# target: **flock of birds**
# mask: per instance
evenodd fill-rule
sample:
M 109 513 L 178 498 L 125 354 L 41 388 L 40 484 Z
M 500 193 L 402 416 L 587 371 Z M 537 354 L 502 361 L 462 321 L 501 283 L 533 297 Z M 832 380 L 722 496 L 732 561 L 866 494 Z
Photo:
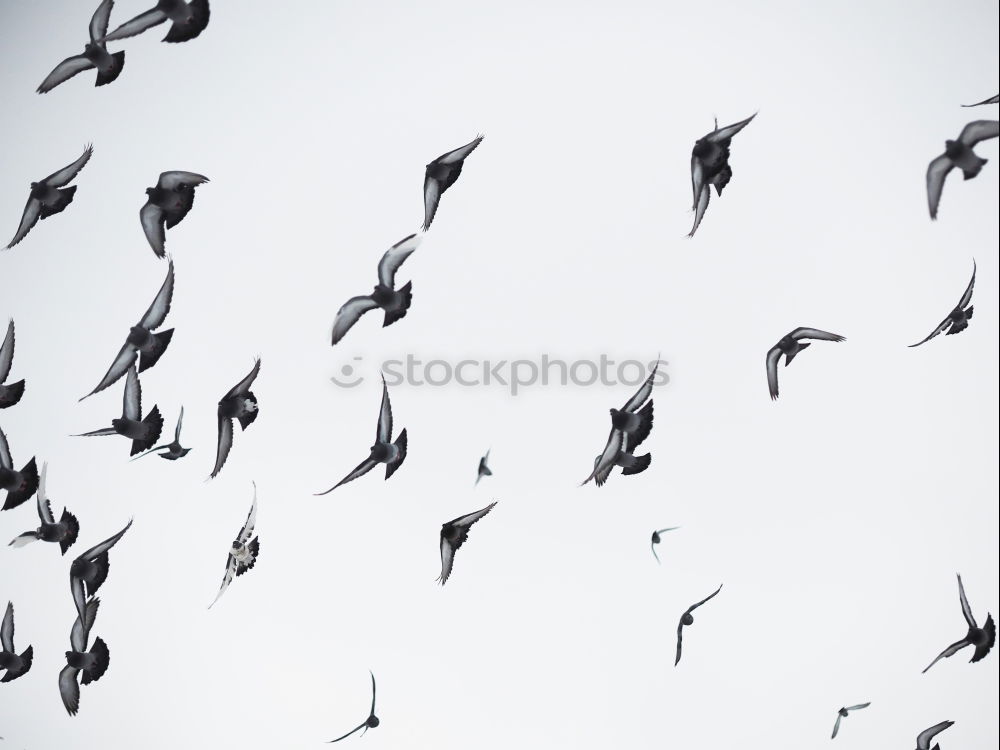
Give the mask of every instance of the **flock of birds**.
M 166 276 L 148 309 L 133 326 L 104 376 L 83 400 L 125 379 L 122 412 L 109 426 L 80 434 L 84 436 L 121 435 L 129 440 L 132 460 L 154 454 L 173 462 L 190 452 L 180 442 L 184 411 L 181 407 L 172 442 L 158 446 L 164 421 L 156 404 L 143 415 L 140 374 L 159 363 L 168 348 L 175 330 L 160 330 L 169 313 L 174 287 L 174 261 L 165 254 L 166 231 L 181 222 L 193 206 L 195 190 L 209 179 L 192 171 L 163 171 L 139 212 L 141 228 L 156 257 L 169 259 Z M 412 283 L 396 288 L 396 273 L 430 228 L 444 193 L 457 182 L 466 160 L 484 140 L 481 135 L 465 145 L 444 154 L 426 165 L 423 194 L 424 219 L 420 234 L 411 234 L 390 247 L 378 262 L 378 281 L 371 294 L 351 298 L 336 312 L 330 341 L 335 346 L 367 311 L 382 309 L 384 328 L 406 316 L 412 301 Z M 62 60 L 37 89 L 46 94 L 82 71 L 97 69 L 96 87 L 113 82 L 124 69 L 125 51 L 108 52 L 107 43 L 131 37 L 157 25 L 171 22 L 165 42 L 181 42 L 196 38 L 209 24 L 209 0 L 158 0 L 156 7 L 108 32 L 114 0 L 103 0 L 91 19 L 85 53 Z M 64 666 L 57 679 L 63 703 L 70 716 L 79 711 L 80 686 L 98 681 L 109 668 L 110 650 L 100 637 L 91 638 L 100 602 L 96 594 L 109 574 L 109 552 L 131 527 L 131 520 L 123 529 L 75 558 L 70 567 L 70 589 L 76 613 Z M 6 435 L 0 428 L 0 488 L 7 493 L 2 510 L 13 511 L 35 495 L 40 525 L 15 537 L 9 545 L 19 548 L 36 541 L 58 544 L 63 555 L 75 544 L 81 525 L 65 507 L 57 522 L 46 490 L 47 464 L 38 472 L 34 456 L 19 470 L 15 468 Z M 655 365 L 639 390 L 619 409 L 610 409 L 611 425 L 606 443 L 583 484 L 605 485 L 616 466 L 627 476 L 645 471 L 651 464 L 651 453 L 635 454 L 652 429 Z M 694 222 L 688 236 L 693 236 L 704 218 L 713 186 L 719 196 L 732 177 L 731 140 L 755 119 L 755 115 L 711 132 L 696 141 L 691 158 Z M 977 176 L 987 161 L 973 151 L 977 143 L 1000 136 L 1000 121 L 980 120 L 969 123 L 955 141 L 947 140 L 944 153 L 930 162 L 926 176 L 930 217 L 935 220 L 946 176 L 957 166 L 967 181 Z M 30 185 L 29 197 L 9 249 L 22 242 L 39 221 L 62 212 L 72 203 L 77 187 L 71 184 L 94 154 L 90 145 L 75 162 Z M 235 419 L 245 431 L 258 416 L 258 400 L 251 389 L 262 364 L 258 357 L 251 371 L 219 400 L 216 460 L 209 479 L 219 475 L 233 446 Z M 384 380 L 375 440 L 368 457 L 322 496 L 384 464 L 386 481 L 401 467 L 407 455 L 407 432 L 404 427 L 393 440 L 393 416 L 388 389 Z M 766 375 L 771 399 L 778 399 L 778 365 L 783 354 L 786 368 L 813 341 L 844 342 L 845 337 L 814 328 L 800 326 L 781 338 L 765 355 Z M 253 569 L 259 553 L 259 538 L 254 536 L 258 503 L 255 483 L 251 508 L 228 553 L 224 577 L 211 609 L 235 578 Z M 973 616 L 959 575 L 960 604 L 969 630 L 963 638 L 949 646 L 925 669 L 967 647 L 974 647 L 972 662 L 982 661 L 995 644 L 996 628 L 990 614 L 981 628 Z M 455 554 L 468 538 L 470 527 L 491 512 L 497 503 L 443 523 L 440 534 L 441 571 L 438 580 L 443 586 L 451 576 Z M 14 644 L 14 606 L 8 602 L 0 629 L 0 682 L 11 682 L 30 672 L 34 647 L 18 653 Z M 16 406 L 25 393 L 25 380 L 7 383 L 14 362 L 15 328 L 11 319 L 0 350 L 0 410 Z M 971 279 L 957 306 L 924 340 L 910 346 L 920 346 L 941 333 L 957 334 L 969 326 L 976 264 Z M 675 667 L 681 660 L 684 628 L 694 624 L 693 612 L 720 594 L 722 586 L 684 611 L 677 626 Z M 934 737 L 954 723 L 947 720 L 919 733 L 917 750 L 930 750 Z M 372 700 L 369 718 L 334 742 L 380 725 L 375 712 L 375 677 L 372 673 Z M 848 713 L 870 706 L 863 703 L 838 709 L 832 735 L 835 739 Z M 651 549 L 658 564 L 661 535 L 680 527 L 668 527 L 652 532 Z M 488 451 L 479 462 L 476 483 L 491 475 Z M 1000 94 L 969 106 L 1000 104 Z

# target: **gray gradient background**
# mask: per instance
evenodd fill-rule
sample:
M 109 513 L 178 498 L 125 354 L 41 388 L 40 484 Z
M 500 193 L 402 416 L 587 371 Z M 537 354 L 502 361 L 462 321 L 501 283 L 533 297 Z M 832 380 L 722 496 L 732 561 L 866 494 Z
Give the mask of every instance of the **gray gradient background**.
M 95 90 L 90 72 L 41 97 L 33 89 L 59 60 L 82 49 L 94 3 L 2 0 L 0 225 L 13 236 L 29 184 L 96 146 L 73 204 L 0 257 L 0 319 L 16 318 L 18 341 L 12 378 L 29 380 L 22 404 L 0 413 L 16 462 L 48 460 L 52 502 L 81 518 L 76 554 L 136 519 L 115 551 L 96 629 L 113 654 L 108 675 L 83 690 L 79 717 L 66 716 L 55 684 L 74 617 L 66 559 L 50 545 L 0 549 L 0 603 L 16 602 L 18 646 L 35 645 L 34 670 L 0 689 L 0 733 L 13 748 L 315 748 L 365 719 L 371 668 L 378 679 L 381 725 L 352 748 L 812 748 L 826 746 L 838 706 L 872 700 L 873 706 L 847 720 L 835 748 L 909 749 L 922 728 L 952 718 L 942 750 L 997 747 L 998 654 L 970 667 L 967 652 L 919 674 L 939 650 L 965 634 L 954 575 L 962 571 L 977 618 L 998 610 L 998 149 L 995 141 L 978 149 L 990 162 L 976 181 L 949 178 L 937 224 L 927 218 L 924 169 L 969 119 L 997 116 L 997 107 L 963 110 L 958 105 L 997 93 L 997 3 L 602 3 L 214 2 L 207 32 L 182 46 L 160 44 L 165 28 L 126 42 L 127 66 L 117 83 Z M 377 362 L 394 357 L 651 357 L 662 351 L 672 382 L 657 392 L 650 471 L 578 489 L 607 433 L 608 408 L 625 402 L 630 388 L 535 387 L 512 399 L 502 388 L 395 388 L 396 428 L 409 428 L 410 457 L 389 484 L 376 473 L 315 499 L 363 458 L 374 433 L 378 404 Z M 190 456 L 176 465 L 152 458 L 128 464 L 125 440 L 69 438 L 119 415 L 122 384 L 81 404 L 160 285 L 167 266 L 152 256 L 137 220 L 144 189 L 165 169 L 189 169 L 211 176 L 186 221 L 167 235 L 177 272 L 171 350 L 143 379 L 145 407 L 160 404 L 168 434 L 183 402 Z M 399 277 L 415 284 L 410 315 L 385 331 L 370 315 L 331 350 L 328 329 L 341 302 L 372 287 L 380 252 L 420 225 L 423 165 L 483 131 L 487 136 Z M 689 149 L 711 127 L 761 110 L 733 145 L 734 179 L 690 241 Z M 260 419 L 237 442 L 221 477 L 204 484 L 214 459 L 216 401 L 261 354 Z M 229 545 L 249 509 L 252 478 L 260 489 L 260 562 L 210 611 Z M 818 344 L 782 373 L 782 400 L 768 400 L 763 355 L 783 333 L 804 324 L 847 335 L 846 344 Z M 495 499 L 500 505 L 474 529 L 446 588 L 437 587 L 439 524 Z M 976 257 L 975 317 L 966 333 L 907 350 L 947 314 L 964 290 Z M 723 581 L 723 592 L 699 613 L 678 669 L 672 666 L 677 617 Z M 3 541 L 37 524 L 29 503 L 0 517 Z M 327 378 L 359 355 L 368 381 L 344 391 Z M 472 489 L 477 459 L 492 445 L 495 476 Z M 683 525 L 663 542 L 658 568 L 647 546 L 652 528 Z M 119 0 L 113 25 L 145 9 L 147 1 Z

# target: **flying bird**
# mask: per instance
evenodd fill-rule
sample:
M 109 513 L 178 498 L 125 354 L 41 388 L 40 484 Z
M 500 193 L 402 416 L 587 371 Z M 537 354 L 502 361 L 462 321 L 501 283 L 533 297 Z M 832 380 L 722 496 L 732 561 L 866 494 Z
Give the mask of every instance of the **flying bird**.
M 785 336 L 773 347 L 769 350 L 766 356 L 766 368 L 769 391 L 772 400 L 776 400 L 779 395 L 777 368 L 781 355 L 785 354 L 785 366 L 787 367 L 799 352 L 810 346 L 811 343 L 799 343 L 804 339 L 810 339 L 837 342 L 846 341 L 844 337 L 817 329 L 805 327 L 798 327 Z
M 401 465 L 405 459 L 407 451 L 407 432 L 405 428 L 400 432 L 396 440 L 392 442 L 393 420 L 391 406 L 386 384 L 383 376 L 383 393 L 377 426 L 376 441 L 370 448 L 370 455 L 343 479 L 328 490 L 320 493 L 316 493 L 316 497 L 330 493 L 338 487 L 359 477 L 369 472 L 380 463 L 386 464 L 385 478 L 387 481 Z
M 123 401 L 122 418 L 113 419 L 110 427 L 84 433 L 76 436 L 105 436 L 118 434 L 132 441 L 130 455 L 134 456 L 153 447 L 161 435 L 163 420 L 156 404 L 145 418 L 142 417 L 142 397 L 141 386 L 135 366 L 131 365 L 127 370 Z
M 851 711 L 863 709 L 871 705 L 869 701 L 865 703 L 841 708 L 839 708 L 838 713 L 831 737 L 833 740 L 838 734 L 842 718 L 846 718 Z
M 987 612 L 987 619 L 983 627 L 979 627 L 973 615 L 967 599 L 960 574 L 958 580 L 961 607 L 968 626 L 968 631 L 965 637 L 959 641 L 951 645 L 937 656 L 923 671 L 924 674 L 936 663 L 941 659 L 951 657 L 959 651 L 969 646 L 973 646 L 975 650 L 970 663 L 975 663 L 983 659 L 991 651 L 996 639 L 996 629 L 992 616 Z
M 169 31 L 162 41 L 176 43 L 188 41 L 199 36 L 209 23 L 210 11 L 208 0 L 191 0 L 187 3 L 183 0 L 158 0 L 154 8 L 139 15 L 120 26 L 101 40 L 106 42 L 135 36 L 151 28 L 167 21 L 172 22 Z
M 131 459 L 134 461 L 144 456 L 153 455 L 158 455 L 163 459 L 173 461 L 181 458 L 187 455 L 191 449 L 182 447 L 180 443 L 180 435 L 184 412 L 182 405 L 175 429 L 174 439 L 170 444 L 155 447 L 144 453 Z
M 9 546 L 18 548 L 35 541 L 58 543 L 60 547 L 62 556 L 75 543 L 79 530 L 78 519 L 64 507 L 60 520 L 56 523 L 46 491 L 47 462 L 43 462 L 38 489 L 36 494 L 37 510 L 41 524 L 36 530 L 23 533 L 10 542 Z
M 254 482 L 254 492 L 252 504 L 249 514 L 237 537 L 233 542 L 227 557 L 226 569 L 220 589 L 213 602 L 209 605 L 209 609 L 215 604 L 227 589 L 235 576 L 239 576 L 254 567 L 259 550 L 259 538 L 253 536 L 256 521 L 257 509 L 257 495 L 256 486 Z
M 147 201 L 140 210 L 140 221 L 146 238 L 157 257 L 165 258 L 166 229 L 170 229 L 182 221 L 193 206 L 196 187 L 209 181 L 207 177 L 195 173 L 183 171 L 169 171 L 160 174 L 156 186 L 146 189 Z
M 132 519 L 128 524 L 118 533 L 94 546 L 77 557 L 71 565 L 70 572 L 71 591 L 79 618 L 84 618 L 86 600 L 97 592 L 107 577 L 110 565 L 109 558 L 109 551 L 124 535 L 132 525 Z
M 931 742 L 936 735 L 942 732 L 954 724 L 954 721 L 944 721 L 920 733 L 917 738 L 917 746 L 916 750 L 939 750 L 940 746 L 936 743 L 931 749 Z
M 89 41 L 86 45 L 82 54 L 67 58 L 57 65 L 39 86 L 36 93 L 46 93 L 79 73 L 92 69 L 98 70 L 95 86 L 101 86 L 115 81 L 123 69 L 125 58 L 125 52 L 109 53 L 103 39 L 107 32 L 110 15 L 115 0 L 103 0 L 91 18 L 89 29 Z
M 488 450 L 484 456 L 480 460 L 477 472 L 477 478 L 475 484 L 477 485 L 482 478 L 488 476 L 492 476 L 492 472 L 487 464 L 490 451 Z
M 972 277 L 958 304 L 952 311 L 926 338 L 919 342 L 908 347 L 911 348 L 917 347 L 935 337 L 946 330 L 946 335 L 956 334 L 966 329 L 973 315 L 974 306 L 970 305 L 972 295 L 975 282 L 976 266 L 974 261 L 974 268 Z
M 693 237 L 701 222 L 710 200 L 711 188 L 714 184 L 718 197 L 733 175 L 729 162 L 731 139 L 756 117 L 756 113 L 746 119 L 720 129 L 716 119 L 714 129 L 697 141 L 692 151 L 691 164 L 691 173 L 693 196 L 694 223 L 688 237 Z
M 88 145 L 80 158 L 71 164 L 59 170 L 40 181 L 31 183 L 28 201 L 25 206 L 19 226 L 14 237 L 7 246 L 8 250 L 21 242 L 38 221 L 61 212 L 73 201 L 77 186 L 65 187 L 69 182 L 73 180 L 88 162 L 93 152 L 93 147 Z
M 31 669 L 33 657 L 33 648 L 30 644 L 25 651 L 18 655 L 14 645 L 14 609 L 12 603 L 8 602 L 0 630 L 0 670 L 5 670 L 4 676 L 0 679 L 0 683 L 12 681 L 22 676 Z
M 675 667 L 679 663 L 682 653 L 682 636 L 684 627 L 692 625 L 694 621 L 692 613 L 693 611 L 713 598 L 721 591 L 722 583 L 719 588 L 709 596 L 689 607 L 682 616 L 677 627 L 677 642 L 675 662 Z
M 442 566 L 441 573 L 437 580 L 443 585 L 447 582 L 452 570 L 454 557 L 458 550 L 467 539 L 470 527 L 490 512 L 498 504 L 494 501 L 482 509 L 443 524 L 440 533 L 440 549 Z
M 38 488 L 39 480 L 35 456 L 19 471 L 15 470 L 7 439 L 2 429 L 0 429 L 0 490 L 7 490 L 7 497 L 1 510 L 10 510 L 19 506 L 32 496 Z
M 605 448 L 605 452 L 595 458 L 593 472 L 591 476 L 599 488 L 604 485 L 614 467 L 618 466 L 622 467 L 622 475 L 630 475 L 641 473 L 649 467 L 651 460 L 651 454 L 647 453 L 637 457 L 634 454 L 634 446 L 630 445 L 628 435 L 621 432 L 613 432 Z M 620 442 L 615 441 L 616 435 Z
M 972 107 L 1000 103 L 1000 94 L 994 96 L 980 102 L 974 104 L 966 105 L 960 105 L 966 107 Z
M 120 351 L 99 384 L 81 400 L 101 391 L 118 381 L 139 360 L 138 374 L 155 365 L 170 343 L 174 329 L 153 333 L 164 321 L 169 312 L 174 288 L 174 268 L 172 259 L 169 264 L 167 274 L 158 293 L 138 323 L 132 326 Z
M 360 730 L 363 730 L 361 737 L 368 729 L 378 727 L 380 723 L 379 719 L 375 714 L 376 687 L 374 675 L 370 672 L 371 676 L 373 693 L 370 713 L 367 719 L 361 724 L 346 734 L 328 742 L 328 744 L 340 741 Z
M 945 140 L 945 153 L 930 162 L 926 176 L 928 203 L 931 218 L 936 220 L 938 207 L 946 178 L 953 168 L 958 167 L 962 170 L 965 181 L 977 176 L 988 160 L 978 156 L 973 149 L 981 141 L 997 138 L 1000 133 L 1000 121 L 992 120 L 981 120 L 969 123 L 964 127 L 957 141 Z
M 214 468 L 209 478 L 217 476 L 224 466 L 232 447 L 234 437 L 232 419 L 238 420 L 244 432 L 256 419 L 259 412 L 257 398 L 250 389 L 260 371 L 261 359 L 257 358 L 251 372 L 219 400 L 217 409 L 218 429 L 217 457 Z
M 66 664 L 59 674 L 59 689 L 65 708 L 71 716 L 76 715 L 79 709 L 80 687 L 78 679 L 82 671 L 82 685 L 87 685 L 100 679 L 108 669 L 110 658 L 108 647 L 100 637 L 95 638 L 93 646 L 88 650 L 89 635 L 95 621 L 100 602 L 98 598 L 91 597 L 86 603 L 85 614 L 76 618 L 70 634 L 71 650 L 65 652 Z
M 24 379 L 13 383 L 5 383 L 12 366 L 15 343 L 15 328 L 13 319 L 11 319 L 2 345 L 0 345 L 0 410 L 17 404 L 23 395 L 25 384 Z
M 388 326 L 405 316 L 410 306 L 412 298 L 412 283 L 408 282 L 398 290 L 395 289 L 395 275 L 401 265 L 420 244 L 421 237 L 411 234 L 388 249 L 384 254 L 378 264 L 378 281 L 372 294 L 352 297 L 337 311 L 332 330 L 331 345 L 336 345 L 358 320 L 368 311 L 380 308 L 384 311 L 383 327 Z
M 661 541 L 661 535 L 669 531 L 678 529 L 681 527 L 670 527 L 658 530 L 657 530 L 652 533 L 651 540 L 651 550 L 659 565 L 660 561 L 655 548 Z
M 440 156 L 426 166 L 424 189 L 424 195 L 425 217 L 423 227 L 423 232 L 428 230 L 435 216 L 441 196 L 450 187 L 455 183 L 462 171 L 464 161 L 478 146 L 485 136 L 479 134 L 473 141 L 461 147 Z

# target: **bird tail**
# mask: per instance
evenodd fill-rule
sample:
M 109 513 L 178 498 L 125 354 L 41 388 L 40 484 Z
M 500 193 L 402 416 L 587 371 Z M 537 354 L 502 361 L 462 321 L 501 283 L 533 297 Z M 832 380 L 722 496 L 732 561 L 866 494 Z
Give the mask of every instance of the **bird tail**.
M 142 421 L 144 437 L 133 440 L 132 447 L 130 455 L 134 456 L 138 453 L 148 450 L 154 446 L 159 439 L 162 431 L 163 419 L 157 407 L 155 404 L 153 408 L 149 413 Z
M 90 654 L 95 658 L 95 663 L 87 669 L 83 670 L 81 682 L 84 685 L 97 681 L 103 676 L 109 666 L 110 658 L 109 649 L 103 640 L 98 636 L 90 650 Z
M 647 453 L 643 455 L 636 457 L 634 463 L 630 466 L 624 467 L 622 471 L 622 475 L 629 475 L 641 473 L 647 469 L 651 462 L 651 453 Z
M 33 456 L 28 463 L 20 472 L 21 478 L 21 483 L 17 488 L 8 491 L 7 498 L 3 506 L 3 510 L 9 510 L 17 507 L 23 503 L 35 493 L 38 487 L 39 479 L 35 458 Z
M 402 464 L 407 454 L 407 433 L 405 427 L 393 443 L 399 451 L 395 459 L 387 463 L 385 479 L 387 480 Z
M 785 366 L 787 367 L 792 361 L 798 353 L 812 345 L 807 341 L 806 343 L 800 343 L 797 348 L 790 353 L 786 354 Z
M 108 552 L 104 552 L 93 560 L 97 570 L 96 574 L 92 580 L 87 582 L 87 594 L 92 597 L 106 579 L 109 572 L 110 565 Z
M 732 170 L 728 163 L 727 163 L 718 174 L 713 181 L 718 196 L 721 196 L 723 189 L 730 181 L 732 177 Z
M 77 187 L 76 185 L 56 190 L 59 195 L 54 205 L 50 206 L 43 204 L 40 213 L 40 218 L 44 220 L 47 217 L 58 213 L 65 209 L 73 200 Z
M 967 167 L 965 166 L 962 167 L 963 175 L 965 180 L 973 179 L 979 174 L 983 167 L 989 160 L 976 156 L 976 161 Z
M 973 316 L 974 306 L 971 306 L 966 310 L 965 315 L 967 321 L 972 319 Z
M 238 417 L 239 422 L 242 430 L 246 429 L 254 422 L 258 415 L 259 410 L 255 408 L 254 410 L 245 413 Z M 248 391 L 245 398 L 256 406 L 258 402 L 256 397 L 252 391 Z
M 164 352 L 171 341 L 174 329 L 167 330 L 153 334 L 153 346 L 151 350 L 141 352 L 138 372 L 141 373 L 155 365 Z
M 23 379 L 17 382 L 4 385 L 0 385 L 0 408 L 4 408 L 15 405 L 19 402 L 23 394 L 25 386 L 25 380 Z
M 406 315 L 412 301 L 412 282 L 408 282 L 402 287 L 396 291 L 395 296 L 394 304 L 391 308 L 386 310 L 384 318 L 383 327 L 389 326 Z
M 996 640 L 996 628 L 992 616 L 988 614 L 986 623 L 984 623 L 983 630 L 986 636 L 986 641 L 981 645 L 976 647 L 975 653 L 970 661 L 972 663 L 978 662 L 988 654 L 994 645 Z
M 237 577 L 254 567 L 259 550 L 259 537 L 256 537 L 249 543 L 248 548 L 251 553 L 251 558 L 249 563 L 239 565 L 236 570 L 235 574 Z
M 19 677 L 28 672 L 32 665 L 33 655 L 33 647 L 29 645 L 25 651 L 21 655 L 16 666 L 7 670 L 3 678 L 0 678 L 0 682 L 9 682 Z
M 117 79 L 124 67 L 125 55 L 125 51 L 121 51 L 111 55 L 112 59 L 112 65 L 106 72 L 99 69 L 95 86 L 102 86 L 110 83 Z
M 74 544 L 77 539 L 79 528 L 79 524 L 75 515 L 64 509 L 60 521 L 67 529 L 65 536 L 59 543 L 63 555 Z

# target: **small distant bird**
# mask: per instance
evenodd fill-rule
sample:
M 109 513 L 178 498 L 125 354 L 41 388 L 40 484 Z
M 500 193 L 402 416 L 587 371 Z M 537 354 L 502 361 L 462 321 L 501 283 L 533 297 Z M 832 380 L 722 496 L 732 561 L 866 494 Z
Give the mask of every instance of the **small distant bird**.
M 92 596 L 86 603 L 85 615 L 77 617 L 71 631 L 71 650 L 65 652 L 67 665 L 61 670 L 58 681 L 60 693 L 65 707 L 70 715 L 76 715 L 79 709 L 80 687 L 77 676 L 82 672 L 82 684 L 87 685 L 100 679 L 109 667 L 110 656 L 108 647 L 100 637 L 95 638 L 93 646 L 87 651 L 90 632 L 94 625 L 100 601 Z
M 959 651 L 969 646 L 973 646 L 975 650 L 970 663 L 975 663 L 983 659 L 991 651 L 996 639 L 996 628 L 991 614 L 987 613 L 987 619 L 984 626 L 980 629 L 973 615 L 967 599 L 960 574 L 958 580 L 961 607 L 968 626 L 968 632 L 963 639 L 951 645 L 937 656 L 923 671 L 924 674 L 936 663 L 941 659 L 951 657 Z
M 210 478 L 214 478 L 222 469 L 227 459 L 233 443 L 233 419 L 238 420 L 244 432 L 255 420 L 259 412 L 257 398 L 250 389 L 260 370 L 261 360 L 257 357 L 254 367 L 247 376 L 223 396 L 218 403 L 217 413 L 218 423 L 218 438 L 216 462 Z
M 162 41 L 176 43 L 188 41 L 199 36 L 209 23 L 210 10 L 208 0 L 191 0 L 187 3 L 183 0 L 158 0 L 154 8 L 139 15 L 120 26 L 101 40 L 106 42 L 135 36 L 151 28 L 167 21 L 171 22 L 170 30 Z
M 836 720 L 831 737 L 832 740 L 837 736 L 842 718 L 846 718 L 851 711 L 863 709 L 870 706 L 870 702 L 866 702 L 866 703 L 840 708 Z
M 369 457 L 355 468 L 350 474 L 328 490 L 315 495 L 320 496 L 330 493 L 338 487 L 367 473 L 380 463 L 386 464 L 385 480 L 388 480 L 401 465 L 406 458 L 407 448 L 407 432 L 405 428 L 400 432 L 396 440 L 392 443 L 393 420 L 391 406 L 386 384 L 383 376 L 383 393 L 377 427 L 376 442 L 371 446 Z
M 693 237 L 701 222 L 710 200 L 711 186 L 715 186 L 717 195 L 721 197 L 722 190 L 729 182 L 732 176 L 732 170 L 729 164 L 731 139 L 756 117 L 756 113 L 751 117 L 720 129 L 716 118 L 714 130 L 697 140 L 692 152 L 691 169 L 693 196 L 694 223 L 688 237 Z
M 38 488 L 39 480 L 35 456 L 19 471 L 15 470 L 13 464 L 8 442 L 4 433 L 0 428 L 0 490 L 7 490 L 7 497 L 1 510 L 10 510 L 19 506 L 32 496 Z
M 251 540 L 255 527 L 257 511 L 257 497 L 256 484 L 254 483 L 254 492 L 252 504 L 249 514 L 237 537 L 233 542 L 227 557 L 226 569 L 220 589 L 216 597 L 210 605 L 209 609 L 215 604 L 227 589 L 235 576 L 239 576 L 254 567 L 259 550 L 259 538 L 255 537 Z
M 376 687 L 374 675 L 370 671 L 371 677 L 373 694 L 369 717 L 361 724 L 346 734 L 334 740 L 329 741 L 328 744 L 340 741 L 360 730 L 363 730 L 361 737 L 368 729 L 378 727 L 380 723 L 379 719 L 375 714 Z
M 442 566 L 441 573 L 437 580 L 443 585 L 447 582 L 452 570 L 454 557 L 458 550 L 467 539 L 470 527 L 493 509 L 497 503 L 495 501 L 482 509 L 443 524 L 440 533 L 440 550 Z
M 963 295 L 958 304 L 947 317 L 937 327 L 934 331 L 921 341 L 908 347 L 913 348 L 927 342 L 941 333 L 946 331 L 946 335 L 956 334 L 966 329 L 973 315 L 974 306 L 970 305 L 972 295 L 975 282 L 976 266 L 974 261 L 974 269 L 972 277 Z
M 934 737 L 954 724 L 954 721 L 944 721 L 920 733 L 917 738 L 917 746 L 916 750 L 939 750 L 940 746 L 936 743 L 931 749 L 931 742 Z
M 110 54 L 102 38 L 106 35 L 111 11 L 115 0 L 103 0 L 92 17 L 89 26 L 89 42 L 85 46 L 83 54 L 70 57 L 59 63 L 38 87 L 37 93 L 46 93 L 79 73 L 96 68 L 98 72 L 95 86 L 101 86 L 115 81 L 123 69 L 125 58 L 125 51 Z
M 121 435 L 132 441 L 130 455 L 134 456 L 153 447 L 161 435 L 163 420 L 156 404 L 143 419 L 141 401 L 142 395 L 141 386 L 135 366 L 131 365 L 127 371 L 123 402 L 122 418 L 113 419 L 110 427 L 84 433 L 76 436 L 96 436 Z
M 14 609 L 12 603 L 8 602 L 0 630 L 0 669 L 5 670 L 4 676 L 0 679 L 0 683 L 13 681 L 28 672 L 32 666 L 33 648 L 30 644 L 25 651 L 18 656 L 14 644 Z
M 1000 103 L 1000 94 L 994 96 L 980 102 L 974 104 L 966 105 L 960 105 L 966 107 L 972 107 L 991 104 L 995 104 Z
M 146 189 L 147 200 L 140 211 L 140 221 L 147 240 L 157 257 L 165 258 L 166 229 L 172 228 L 183 220 L 193 205 L 196 187 L 210 181 L 206 176 L 184 171 L 169 171 L 160 174 L 156 186 Z
M 693 611 L 713 598 L 721 591 L 722 583 L 719 588 L 709 596 L 689 607 L 682 616 L 677 627 L 677 642 L 675 662 L 675 666 L 679 663 L 682 653 L 682 635 L 684 627 L 692 625 L 694 621 L 692 613 Z
M 973 149 L 981 141 L 997 138 L 1000 133 L 1000 121 L 981 120 L 969 123 L 963 129 L 957 141 L 945 140 L 945 153 L 930 162 L 926 177 L 928 203 L 931 219 L 936 219 L 945 179 L 952 169 L 956 167 L 961 168 L 965 180 L 974 179 L 988 160 L 977 156 Z
M 191 449 L 182 447 L 180 443 L 180 435 L 184 412 L 182 405 L 175 429 L 174 440 L 169 444 L 152 448 L 147 452 L 139 455 L 132 459 L 133 461 L 145 456 L 157 454 L 163 459 L 174 461 L 187 455 Z
M 424 190 L 425 219 L 422 229 L 426 232 L 429 228 L 435 216 L 441 195 L 456 182 L 462 171 L 465 159 L 476 149 L 483 139 L 484 135 L 478 135 L 473 141 L 461 147 L 440 156 L 426 166 Z
M 170 343 L 174 329 L 170 329 L 157 333 L 152 332 L 162 325 L 170 309 L 174 285 L 174 267 L 171 259 L 166 277 L 153 301 L 138 323 L 131 328 L 125 342 L 103 378 L 95 388 L 80 400 L 84 399 L 103 390 L 118 381 L 139 360 L 138 374 L 155 365 Z
M 403 263 L 421 243 L 421 237 L 411 234 L 388 249 L 382 257 L 378 265 L 378 282 L 372 294 L 352 297 L 338 310 L 333 325 L 331 345 L 336 345 L 365 312 L 379 308 L 384 310 L 383 328 L 406 316 L 412 300 L 412 283 L 408 282 L 398 290 L 395 289 L 395 274 Z
M 109 558 L 109 551 L 124 535 L 132 525 L 132 520 L 118 533 L 94 546 L 77 557 L 71 565 L 70 572 L 71 591 L 78 614 L 82 618 L 85 613 L 86 598 L 93 596 L 99 589 L 107 577 L 110 565 Z
M 23 394 L 26 383 L 23 379 L 14 383 L 4 384 L 9 375 L 12 365 L 15 343 L 15 330 L 13 318 L 11 319 L 2 345 L 0 345 L 0 410 L 18 404 Z
M 7 250 L 20 243 L 38 221 L 61 212 L 72 202 L 77 186 L 64 187 L 73 180 L 88 162 L 93 152 L 93 147 L 88 145 L 79 159 L 40 181 L 31 183 L 29 197 L 23 212 L 20 224 L 14 237 L 7 246 Z
M 477 485 L 482 478 L 488 476 L 492 476 L 492 472 L 487 464 L 490 451 L 488 450 L 484 456 L 480 460 L 477 472 L 477 478 L 475 484 Z
M 35 541 L 58 543 L 63 555 L 76 541 L 79 530 L 78 519 L 64 507 L 60 520 L 56 523 L 46 490 L 47 461 L 43 463 L 38 489 L 36 495 L 37 511 L 42 524 L 36 530 L 23 533 L 10 542 L 9 546 L 18 548 Z
M 660 561 L 655 548 L 661 541 L 661 535 L 669 531 L 678 529 L 681 527 L 670 527 L 658 530 L 657 530 L 652 533 L 651 540 L 651 550 L 659 565 Z
M 777 367 L 781 354 L 785 354 L 785 366 L 787 367 L 799 352 L 810 346 L 812 343 L 799 343 L 804 339 L 811 339 L 838 342 L 846 341 L 844 337 L 817 329 L 805 327 L 798 327 L 785 336 L 773 347 L 768 352 L 766 358 L 766 366 L 769 391 L 772 400 L 777 400 L 779 393 Z

